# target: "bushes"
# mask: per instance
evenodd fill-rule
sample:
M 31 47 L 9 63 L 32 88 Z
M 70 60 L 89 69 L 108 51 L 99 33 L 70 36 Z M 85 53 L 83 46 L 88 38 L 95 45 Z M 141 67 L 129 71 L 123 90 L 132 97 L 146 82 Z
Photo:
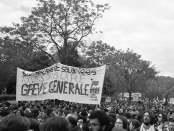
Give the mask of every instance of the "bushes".
M 0 95 L 0 101 L 15 100 L 16 100 L 16 95 L 12 94 L 7 94 L 5 95 Z

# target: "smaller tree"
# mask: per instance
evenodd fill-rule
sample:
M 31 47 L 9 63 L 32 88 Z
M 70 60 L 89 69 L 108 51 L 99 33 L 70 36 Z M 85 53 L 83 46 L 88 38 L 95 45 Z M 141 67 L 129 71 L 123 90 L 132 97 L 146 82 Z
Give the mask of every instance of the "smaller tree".
M 166 105 L 169 98 L 172 94 L 172 93 L 174 90 L 174 78 L 162 76 L 157 76 L 153 79 L 148 80 L 146 84 L 147 88 L 146 87 L 143 91 L 143 93 L 146 97 L 147 99 L 148 97 L 149 101 L 152 101 L 154 99 L 161 99 L 165 98 L 166 102 L 165 100 Z
M 158 96 L 159 98 L 159 88 L 157 83 L 157 79 L 153 78 L 155 79 L 150 79 L 146 81 L 146 86 L 145 87 L 147 88 L 142 88 L 142 94 L 146 100 L 147 98 L 149 102 L 149 103 L 153 100 L 157 98 Z
M 129 94 L 129 102 L 131 102 L 131 96 L 133 91 L 137 91 L 137 87 L 148 79 L 155 77 L 155 76 L 157 73 L 154 66 L 150 64 L 152 63 L 151 62 L 144 60 L 141 59 L 141 56 L 129 49 L 125 52 L 121 50 L 118 51 L 114 54 L 106 57 L 105 60 L 105 61 L 108 65 L 109 71 L 110 69 L 114 77 L 116 77 L 123 89 L 124 88 Z
M 157 78 L 157 83 L 159 88 L 157 89 L 159 89 L 159 93 L 161 94 L 164 99 L 165 97 L 166 102 L 165 100 L 166 105 L 169 98 L 172 94 L 174 90 L 174 78 L 171 77 L 159 76 Z

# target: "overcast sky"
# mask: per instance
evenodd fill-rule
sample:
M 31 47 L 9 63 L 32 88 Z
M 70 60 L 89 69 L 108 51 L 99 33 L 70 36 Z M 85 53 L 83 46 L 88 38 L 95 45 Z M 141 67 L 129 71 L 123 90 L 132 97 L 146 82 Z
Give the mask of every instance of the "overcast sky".
M 116 47 L 116 49 L 121 49 L 125 50 L 128 48 L 141 55 L 143 59 L 150 61 L 156 65 L 157 71 L 161 71 L 159 75 L 162 75 L 174 77 L 173 65 L 174 57 L 174 7 L 173 9 L 174 4 L 174 0 L 93 0 L 100 3 L 109 3 L 111 7 L 110 10 L 105 13 L 102 19 L 101 19 L 96 23 L 99 30 L 103 31 L 103 34 L 99 34 L 94 36 L 94 38 L 88 38 L 93 39 L 100 40 Z M 13 22 L 20 22 L 20 16 L 27 16 L 30 12 L 32 7 L 36 5 L 35 0 L 0 0 L 0 14 L 1 18 L 0 22 L 0 26 L 11 26 Z

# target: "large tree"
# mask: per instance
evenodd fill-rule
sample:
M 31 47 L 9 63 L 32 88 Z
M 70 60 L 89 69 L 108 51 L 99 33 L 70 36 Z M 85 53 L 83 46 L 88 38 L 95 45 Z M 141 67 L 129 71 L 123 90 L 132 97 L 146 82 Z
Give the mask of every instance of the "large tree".
M 46 53 L 44 53 L 39 50 L 35 50 L 33 46 L 32 45 L 28 45 L 27 43 L 16 40 L 12 39 L 9 37 L 3 37 L 5 38 L 0 38 L 0 53 L 1 51 L 0 58 L 0 75 L 2 76 L 0 79 L 0 92 L 5 86 L 7 89 L 7 93 L 13 93 L 15 92 L 16 78 L 16 73 L 17 67 L 19 67 L 25 70 L 34 71 L 42 69 L 47 67 L 50 65 L 50 61 L 49 57 L 44 54 Z
M 53 0 L 39 0 L 37 6 L 33 8 L 30 15 L 27 17 L 21 17 L 21 24 L 16 24 L 12 27 L 5 27 L 1 28 L 1 32 L 6 33 L 11 36 L 15 39 L 18 39 L 27 43 L 34 45 L 37 49 L 41 50 L 46 53 L 50 57 L 51 57 L 53 61 L 57 62 L 53 56 L 48 52 L 47 47 L 51 46 L 55 47 L 56 51 L 54 55 L 58 56 L 60 62 L 64 64 L 73 65 L 74 63 L 69 61 L 75 58 L 75 62 L 77 64 L 78 53 L 77 47 L 81 44 L 83 39 L 87 36 L 94 31 L 94 25 L 96 20 L 102 17 L 102 13 L 108 8 L 108 4 L 100 5 L 96 5 L 90 0 L 61 0 L 57 1 Z
M 141 86 L 143 86 L 147 79 L 150 79 L 154 77 L 157 73 L 154 66 L 150 64 L 152 63 L 151 62 L 141 59 L 141 56 L 129 49 L 125 51 L 120 50 L 118 51 L 113 55 L 106 57 L 106 62 L 110 71 L 116 79 L 121 85 L 123 89 L 127 91 L 129 94 L 129 102 L 131 102 L 132 91 L 133 92 L 139 92 L 141 88 Z

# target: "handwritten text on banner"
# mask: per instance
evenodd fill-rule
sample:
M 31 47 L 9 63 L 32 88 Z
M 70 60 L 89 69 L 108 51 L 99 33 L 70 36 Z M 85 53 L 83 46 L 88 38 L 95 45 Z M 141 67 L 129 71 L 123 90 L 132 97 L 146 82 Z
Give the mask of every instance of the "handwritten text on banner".
M 104 78 L 106 66 L 103 66 L 95 68 L 79 68 L 65 65 L 58 63 L 45 69 L 33 72 L 26 71 L 18 68 L 17 71 L 17 84 L 16 91 L 17 95 L 16 97 L 17 101 L 29 100 L 33 101 L 34 100 L 57 99 L 62 100 L 73 102 L 91 104 L 100 104 Z

